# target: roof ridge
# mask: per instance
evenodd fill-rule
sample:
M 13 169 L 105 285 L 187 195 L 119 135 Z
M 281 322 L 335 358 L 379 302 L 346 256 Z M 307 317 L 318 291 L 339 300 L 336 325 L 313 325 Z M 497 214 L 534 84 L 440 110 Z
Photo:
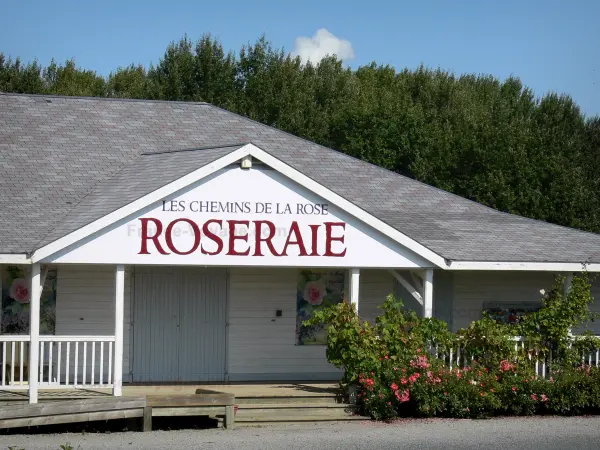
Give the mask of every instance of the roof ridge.
M 53 94 L 40 94 L 18 93 L 6 92 L 0 91 L 0 96 L 5 96 L 41 98 L 73 99 L 78 100 L 95 100 L 116 102 L 149 103 L 184 104 L 198 106 L 204 106 L 208 105 L 213 106 L 206 102 L 200 101 L 169 100 L 128 98 L 91 96 L 73 96 Z
M 239 143 L 234 143 L 215 145 L 206 146 L 189 148 L 178 149 L 172 150 L 167 150 L 152 152 L 144 152 L 139 155 L 141 156 L 148 156 L 164 154 L 176 153 L 185 152 L 189 152 L 221 148 L 240 147 L 251 143 L 249 142 L 243 142 Z

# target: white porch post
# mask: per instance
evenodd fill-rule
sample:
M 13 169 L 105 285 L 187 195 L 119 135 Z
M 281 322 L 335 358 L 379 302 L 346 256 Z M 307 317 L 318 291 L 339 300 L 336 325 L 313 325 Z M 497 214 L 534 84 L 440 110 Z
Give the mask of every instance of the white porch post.
M 565 275 L 563 290 L 563 294 L 565 297 L 570 293 L 572 286 L 573 277 L 573 273 L 569 273 Z
M 115 340 L 113 386 L 113 396 L 122 396 L 123 345 L 124 297 L 125 278 L 124 273 L 124 265 L 120 264 L 116 266 L 116 280 L 115 303 L 115 333 L 114 331 Z
M 572 286 L 573 277 L 573 273 L 567 273 L 564 279 L 563 290 L 563 297 L 566 298 L 569 294 L 571 292 Z M 572 330 L 570 327 L 568 330 L 568 335 L 572 337 Z
M 427 318 L 431 318 L 433 315 L 433 269 L 427 269 L 424 274 L 423 285 L 424 296 L 423 301 L 423 317 Z
M 38 394 L 39 354 L 39 336 L 40 314 L 40 298 L 41 294 L 40 273 L 40 263 L 34 263 L 31 268 L 30 289 L 30 321 L 29 325 L 30 331 L 28 379 L 29 387 L 29 403 L 38 403 Z
M 355 305 L 357 313 L 359 312 L 359 297 L 360 275 L 360 268 L 351 268 L 349 272 L 350 272 L 350 281 L 349 285 L 350 289 L 350 300 L 351 304 Z
M 1 332 L 2 327 L 3 307 L 2 286 L 3 274 L 3 266 L 4 265 L 0 264 L 0 334 Z

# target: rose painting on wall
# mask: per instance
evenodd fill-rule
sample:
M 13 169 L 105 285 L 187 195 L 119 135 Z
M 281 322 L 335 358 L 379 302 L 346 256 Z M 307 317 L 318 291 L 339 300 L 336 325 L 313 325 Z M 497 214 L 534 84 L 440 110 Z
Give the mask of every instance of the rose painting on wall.
M 0 275 L 2 279 L 0 297 L 0 334 L 29 334 L 30 296 L 29 276 L 25 268 L 9 266 L 0 271 Z M 47 273 L 43 290 L 40 301 L 40 334 L 55 334 L 56 278 L 56 269 L 50 269 Z
M 340 303 L 344 300 L 345 275 L 345 271 L 341 270 L 301 270 L 299 276 L 297 292 L 296 345 L 321 345 L 326 344 L 326 328 L 323 326 L 312 326 L 308 327 L 303 325 L 303 321 L 308 320 L 312 315 L 315 310 Z

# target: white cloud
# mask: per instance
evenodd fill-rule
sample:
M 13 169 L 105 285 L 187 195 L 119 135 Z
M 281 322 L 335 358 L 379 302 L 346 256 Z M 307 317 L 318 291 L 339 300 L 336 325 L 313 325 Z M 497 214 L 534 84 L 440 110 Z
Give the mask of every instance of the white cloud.
M 342 60 L 349 60 L 354 58 L 354 50 L 350 41 L 338 38 L 331 33 L 326 28 L 322 28 L 317 31 L 313 37 L 305 37 L 303 36 L 296 38 L 294 50 L 292 53 L 295 56 L 299 56 L 304 64 L 310 60 L 314 65 L 325 57 L 329 55 L 335 55 Z

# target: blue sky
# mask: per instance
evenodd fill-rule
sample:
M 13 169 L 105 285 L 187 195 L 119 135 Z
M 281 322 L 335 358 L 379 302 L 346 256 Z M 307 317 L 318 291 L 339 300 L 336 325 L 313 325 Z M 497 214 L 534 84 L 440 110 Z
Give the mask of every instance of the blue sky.
M 293 51 L 297 37 L 310 37 L 323 27 L 336 37 L 350 42 L 354 56 L 346 62 L 353 67 L 373 61 L 392 65 L 398 69 L 415 67 L 422 63 L 430 67 L 440 67 L 457 73 L 489 73 L 501 78 L 514 74 L 539 94 L 551 91 L 571 94 L 588 116 L 600 113 L 600 0 L 555 1 L 551 0 L 459 1 L 428 1 L 372 0 L 368 1 L 306 0 L 302 2 L 246 0 L 208 1 L 106 0 L 102 2 L 79 0 L 4 0 L 1 10 L 0 52 L 28 61 L 36 57 L 44 65 L 53 57 L 60 61 L 73 57 L 79 65 L 106 75 L 120 66 L 136 63 L 147 64 L 158 61 L 169 42 L 187 34 L 195 40 L 207 31 L 219 38 L 225 47 L 237 51 L 242 44 L 254 41 L 263 33 L 278 47 Z

